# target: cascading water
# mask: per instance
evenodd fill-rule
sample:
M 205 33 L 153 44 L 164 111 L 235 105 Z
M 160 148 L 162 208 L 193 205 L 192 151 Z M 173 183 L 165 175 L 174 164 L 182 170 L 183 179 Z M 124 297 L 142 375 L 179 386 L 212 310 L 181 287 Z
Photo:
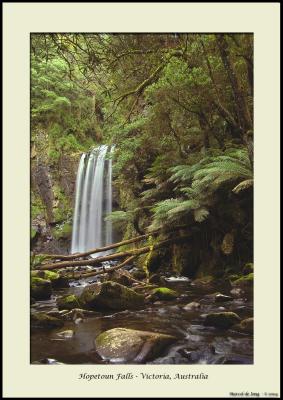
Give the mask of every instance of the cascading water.
M 101 145 L 88 153 L 84 153 L 81 157 L 77 174 L 75 203 L 72 238 L 71 253 L 82 252 L 107 245 L 112 243 L 112 222 L 104 220 L 105 216 L 112 212 L 112 158 L 114 146 Z M 100 254 L 95 253 L 94 257 Z

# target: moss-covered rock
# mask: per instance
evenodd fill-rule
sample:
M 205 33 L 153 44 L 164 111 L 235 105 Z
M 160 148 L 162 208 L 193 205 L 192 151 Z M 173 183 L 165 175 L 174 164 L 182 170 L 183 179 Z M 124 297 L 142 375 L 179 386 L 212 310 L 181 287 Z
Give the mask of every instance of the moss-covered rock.
M 65 278 L 60 276 L 60 274 L 56 272 L 45 270 L 33 270 L 31 273 L 31 277 L 36 277 L 51 281 L 51 283 L 53 288 L 65 287 L 69 287 L 68 280 Z
M 209 326 L 213 326 L 222 329 L 228 329 L 235 324 L 240 322 L 240 318 L 236 313 L 232 312 L 220 312 L 218 313 L 213 313 L 209 314 L 205 317 L 204 324 L 204 325 Z
M 59 310 L 71 310 L 76 308 L 80 308 L 80 303 L 78 297 L 72 294 L 73 295 L 69 295 L 57 298 L 56 302 Z
M 233 282 L 233 286 L 239 286 L 248 287 L 252 287 L 253 285 L 254 278 L 254 274 L 252 273 L 250 273 L 247 275 L 242 276 L 234 281 Z
M 93 284 L 86 287 L 81 295 L 79 299 L 80 302 L 84 308 L 93 309 L 110 309 L 115 310 L 134 309 L 140 307 L 144 302 L 144 296 L 127 287 L 115 282 L 107 281 L 100 284 Z
M 52 288 L 50 280 L 43 279 L 38 277 L 31 277 L 31 297 L 35 299 L 36 300 L 46 300 L 50 298 L 52 293 Z
M 254 272 L 254 264 L 252 263 L 246 263 L 243 268 L 242 271 L 243 274 L 246 275 L 247 275 Z
M 163 349 L 168 345 L 174 342 L 176 338 L 172 336 L 159 333 L 135 330 L 123 328 L 114 328 L 100 334 L 95 340 L 96 350 L 100 356 L 104 359 L 115 361 L 116 360 L 127 362 L 133 361 L 137 363 L 146 361 L 158 356 Z
M 179 295 L 177 292 L 171 289 L 164 287 L 158 287 L 160 288 L 153 289 L 151 293 L 151 300 L 171 300 L 176 299 Z
M 44 313 L 32 313 L 31 316 L 31 328 L 34 329 L 46 329 L 46 330 L 58 328 L 62 327 L 64 324 L 64 322 L 57 318 L 46 314 Z
M 233 330 L 235 327 L 235 329 L 240 331 L 246 333 L 252 334 L 254 329 L 254 319 L 252 318 L 248 318 L 243 320 L 238 324 L 234 325 Z

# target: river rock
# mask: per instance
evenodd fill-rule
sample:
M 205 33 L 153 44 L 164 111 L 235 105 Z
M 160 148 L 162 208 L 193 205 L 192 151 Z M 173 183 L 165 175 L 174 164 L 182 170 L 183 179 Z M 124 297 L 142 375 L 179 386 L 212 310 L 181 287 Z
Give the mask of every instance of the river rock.
M 73 295 L 67 295 L 56 299 L 57 306 L 59 310 L 71 310 L 75 308 L 80 308 L 80 303 L 78 297 L 72 294 Z
M 213 313 L 209 314 L 205 317 L 204 324 L 204 325 L 208 326 L 212 326 L 223 329 L 228 329 L 233 325 L 240 322 L 240 318 L 236 313 L 232 312 L 219 312 L 217 313 Z
M 61 320 L 45 313 L 32 313 L 31 316 L 31 328 L 34 329 L 45 329 L 47 330 L 61 327 L 65 324 Z
M 238 324 L 237 324 L 232 328 L 236 328 L 235 329 L 245 333 L 249 333 L 252 334 L 254 329 L 254 319 L 252 318 L 248 318 L 243 320 Z
M 35 299 L 36 300 L 46 300 L 50 298 L 52 293 L 52 289 L 51 282 L 48 280 L 43 279 L 38 277 L 32 277 L 31 280 L 31 297 Z
M 144 362 L 158 356 L 163 349 L 168 345 L 172 343 L 177 339 L 173 336 L 159 333 L 121 328 L 114 328 L 100 334 L 95 340 L 96 350 L 103 359 L 111 360 L 113 362 L 136 362 L 134 363 Z
M 107 281 L 102 283 L 92 284 L 86 287 L 80 297 L 79 300 L 83 307 L 89 309 L 106 309 L 117 310 L 134 309 L 139 307 L 144 304 L 144 296 L 127 287 L 112 281 Z
M 219 303 L 223 302 L 232 301 L 233 299 L 233 297 L 225 295 L 221 293 L 217 293 L 215 296 L 215 301 L 216 303 L 221 302 Z
M 186 311 L 192 311 L 199 310 L 201 306 L 200 303 L 196 302 L 193 302 L 189 303 L 182 308 Z
M 67 278 L 62 277 L 59 273 L 51 271 L 45 270 L 33 270 L 31 273 L 31 277 L 36 277 L 44 279 L 50 281 L 53 288 L 64 288 L 69 287 L 69 284 Z
M 151 301 L 162 300 L 171 300 L 176 299 L 179 295 L 177 292 L 171 289 L 164 287 L 158 287 L 160 288 L 153 289 L 150 295 L 150 299 Z

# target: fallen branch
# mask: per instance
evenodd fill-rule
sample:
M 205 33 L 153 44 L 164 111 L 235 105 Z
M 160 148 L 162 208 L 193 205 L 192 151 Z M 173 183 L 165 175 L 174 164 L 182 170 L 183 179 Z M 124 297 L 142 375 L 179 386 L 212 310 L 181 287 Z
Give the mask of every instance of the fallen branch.
M 136 256 L 146 253 L 151 250 L 152 246 L 146 246 L 138 249 L 134 249 L 123 252 L 115 253 L 113 254 L 86 260 L 78 260 L 66 261 L 50 264 L 44 264 L 36 269 L 42 270 L 63 269 L 61 268 L 80 266 L 92 265 L 96 265 L 101 263 L 105 261 L 117 260 L 125 257 Z M 169 244 L 174 242 L 188 238 L 191 235 L 185 235 L 180 237 L 164 240 L 154 245 L 155 249 Z
M 70 260 L 81 258 L 100 252 L 108 251 L 109 250 L 122 246 L 140 241 L 156 234 L 164 232 L 164 233 L 171 232 L 188 227 L 185 225 L 181 225 L 173 228 L 167 229 L 163 228 L 157 229 L 146 234 L 142 235 L 116 243 L 99 248 L 95 248 L 87 251 L 88 252 L 76 253 L 67 255 L 53 254 L 55 255 L 49 254 L 42 254 L 42 256 L 49 260 L 51 259 Z
M 103 269 L 102 271 L 94 271 L 87 273 L 79 273 L 75 275 L 75 273 L 66 276 L 69 278 L 72 279 L 79 279 L 84 278 L 101 275 L 108 273 L 110 273 L 121 268 L 126 265 L 132 261 L 137 257 L 135 256 L 131 256 L 124 261 L 118 265 L 107 269 Z

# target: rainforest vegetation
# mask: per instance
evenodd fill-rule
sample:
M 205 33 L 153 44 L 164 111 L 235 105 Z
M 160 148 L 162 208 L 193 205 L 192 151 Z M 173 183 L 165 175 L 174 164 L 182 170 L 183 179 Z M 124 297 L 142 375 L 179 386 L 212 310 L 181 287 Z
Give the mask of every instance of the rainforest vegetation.
M 113 164 L 113 212 L 105 217 L 114 224 L 118 244 L 115 249 L 123 256 L 109 258 L 113 271 L 104 283 L 107 293 L 116 293 L 117 288 L 107 286 L 115 282 L 131 291 L 124 294 L 123 302 L 140 305 L 145 297 L 151 303 L 178 298 L 180 288 L 170 288 L 162 276 L 184 277 L 206 290 L 191 298 L 195 303 L 192 309 L 201 307 L 198 300 L 216 288 L 227 294 L 216 292 L 226 305 L 233 290 L 236 298 L 245 287 L 251 289 L 253 280 L 253 34 L 116 34 L 80 33 L 60 34 L 31 34 L 30 51 L 31 104 L 31 250 L 32 286 L 35 294 L 40 285 L 48 287 L 50 297 L 52 282 L 67 282 L 70 277 L 77 278 L 70 262 L 75 259 L 69 254 L 73 217 L 76 174 L 81 154 L 102 144 L 115 145 Z M 207 316 L 205 325 L 228 329 L 236 324 L 243 335 L 250 334 L 252 311 L 247 307 L 241 316 L 234 305 L 221 311 L 214 319 Z M 52 325 L 60 329 L 62 321 L 54 311 L 52 315 L 32 313 L 33 327 Z M 60 308 L 70 310 L 85 309 L 82 305 L 88 303 L 91 293 L 82 294 L 79 299 L 73 292 Z M 172 327 L 168 331 L 158 326 L 154 330 L 161 332 L 158 340 L 169 343 L 176 333 Z M 95 261 L 80 256 L 73 264 L 81 274 L 79 265 L 98 265 Z M 151 348 L 135 357 L 136 362 L 154 358 Z M 129 263 L 134 266 L 135 273 L 113 277 Z M 100 335 L 95 347 L 104 352 L 105 343 Z M 246 360 L 226 358 L 227 363 L 250 362 Z M 102 274 L 100 270 L 82 271 L 92 276 Z M 180 363 L 190 362 L 183 351 Z M 114 328 L 122 330 L 131 324 L 121 326 L 117 323 Z M 147 331 L 144 341 L 152 339 Z M 123 309 L 117 299 L 116 309 Z M 67 275 L 59 274 L 63 266 Z M 75 361 L 84 362 L 84 358 L 77 357 Z

